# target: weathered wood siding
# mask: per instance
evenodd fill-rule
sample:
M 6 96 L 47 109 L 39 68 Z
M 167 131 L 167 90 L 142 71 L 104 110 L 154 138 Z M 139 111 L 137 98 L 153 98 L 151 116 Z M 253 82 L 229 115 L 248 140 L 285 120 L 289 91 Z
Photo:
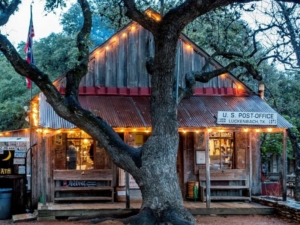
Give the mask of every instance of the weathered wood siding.
M 37 133 L 37 145 L 32 150 L 33 157 L 32 160 L 32 202 L 33 206 L 36 206 L 43 194 L 43 182 L 46 186 L 46 200 L 51 202 L 52 185 L 52 181 L 53 159 L 54 152 L 53 143 L 53 137 L 47 138 L 43 138 L 43 135 L 41 133 Z M 43 151 L 45 151 L 45 158 L 43 158 Z
M 150 87 L 150 82 L 151 76 L 147 73 L 145 65 L 148 58 L 154 55 L 154 40 L 152 34 L 136 23 L 132 23 L 113 36 L 106 42 L 97 48 L 90 54 L 89 71 L 87 75 L 82 80 L 80 86 L 85 87 L 113 87 L 117 88 L 124 87 L 128 88 L 141 87 Z M 175 76 L 179 76 L 179 85 L 185 88 L 185 74 L 194 71 L 201 71 L 206 61 L 209 56 L 202 50 L 183 35 L 182 35 L 178 42 L 178 47 L 176 61 Z M 206 83 L 197 83 L 196 87 L 203 88 L 207 87 L 216 88 L 235 88 L 235 79 L 229 76 L 219 76 Z M 212 63 L 208 66 L 208 70 L 212 70 L 221 66 L 212 60 Z M 65 87 L 65 79 L 63 79 L 61 85 Z

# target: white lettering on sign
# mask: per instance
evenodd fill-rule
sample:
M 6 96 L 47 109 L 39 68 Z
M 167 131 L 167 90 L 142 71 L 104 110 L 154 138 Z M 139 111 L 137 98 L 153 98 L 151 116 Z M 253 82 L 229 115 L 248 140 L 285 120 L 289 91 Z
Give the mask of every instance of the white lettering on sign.
M 220 124 L 238 124 L 259 125 L 277 125 L 277 113 L 256 112 L 242 112 L 222 111 L 218 111 L 217 123 Z

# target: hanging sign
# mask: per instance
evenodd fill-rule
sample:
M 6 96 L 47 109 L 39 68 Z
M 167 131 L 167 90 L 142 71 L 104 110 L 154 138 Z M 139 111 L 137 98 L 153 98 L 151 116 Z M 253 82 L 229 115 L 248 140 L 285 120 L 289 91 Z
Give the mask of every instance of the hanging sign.
M 223 111 L 218 111 L 217 123 L 220 124 L 237 124 L 258 125 L 277 125 L 277 113 L 259 112 L 243 112 Z

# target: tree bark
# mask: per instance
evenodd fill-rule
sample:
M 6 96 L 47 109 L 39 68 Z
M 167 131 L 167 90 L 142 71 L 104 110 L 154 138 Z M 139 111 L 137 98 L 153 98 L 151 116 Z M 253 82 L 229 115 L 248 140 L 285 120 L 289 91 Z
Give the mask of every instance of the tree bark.
M 288 129 L 287 132 L 289 138 L 292 144 L 292 147 L 294 151 L 295 155 L 295 176 L 294 193 L 294 197 L 296 201 L 300 201 L 300 150 L 298 142 L 298 140 L 297 136 L 295 136 L 291 130 L 292 129 Z
M 175 99 L 173 95 L 173 84 L 175 80 L 174 76 L 177 42 L 178 38 L 177 33 L 172 30 L 172 26 L 161 26 L 155 35 L 155 53 L 153 68 L 153 72 L 151 82 L 152 88 L 151 103 L 152 133 L 142 148 L 142 166 L 135 175 L 135 178 L 140 187 L 143 199 L 141 212 L 150 211 L 153 213 L 146 215 L 154 215 L 154 217 L 159 223 L 184 224 L 195 224 L 194 218 L 188 210 L 184 206 L 180 187 L 178 181 L 176 166 L 177 155 L 179 138 L 178 134 L 177 107 Z M 144 213 L 141 213 L 140 217 L 145 217 Z

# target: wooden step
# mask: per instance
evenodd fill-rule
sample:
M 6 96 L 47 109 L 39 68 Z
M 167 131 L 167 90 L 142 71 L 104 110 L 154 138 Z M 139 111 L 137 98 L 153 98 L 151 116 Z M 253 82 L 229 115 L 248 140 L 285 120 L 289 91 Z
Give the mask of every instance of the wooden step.
M 112 201 L 113 199 L 113 198 L 108 196 L 103 197 L 97 196 L 93 196 L 89 197 L 58 197 L 54 198 L 54 201 L 101 201 L 105 200 Z
M 239 189 L 249 189 L 249 187 L 247 186 L 238 186 L 222 185 L 223 186 L 219 185 L 212 185 L 211 184 L 210 189 L 236 189 L 234 190 Z M 204 189 L 206 189 L 206 186 L 200 186 Z
M 210 196 L 210 199 L 213 200 L 244 200 L 251 201 L 251 197 L 243 196 Z M 206 197 L 204 197 L 205 202 L 206 201 Z

